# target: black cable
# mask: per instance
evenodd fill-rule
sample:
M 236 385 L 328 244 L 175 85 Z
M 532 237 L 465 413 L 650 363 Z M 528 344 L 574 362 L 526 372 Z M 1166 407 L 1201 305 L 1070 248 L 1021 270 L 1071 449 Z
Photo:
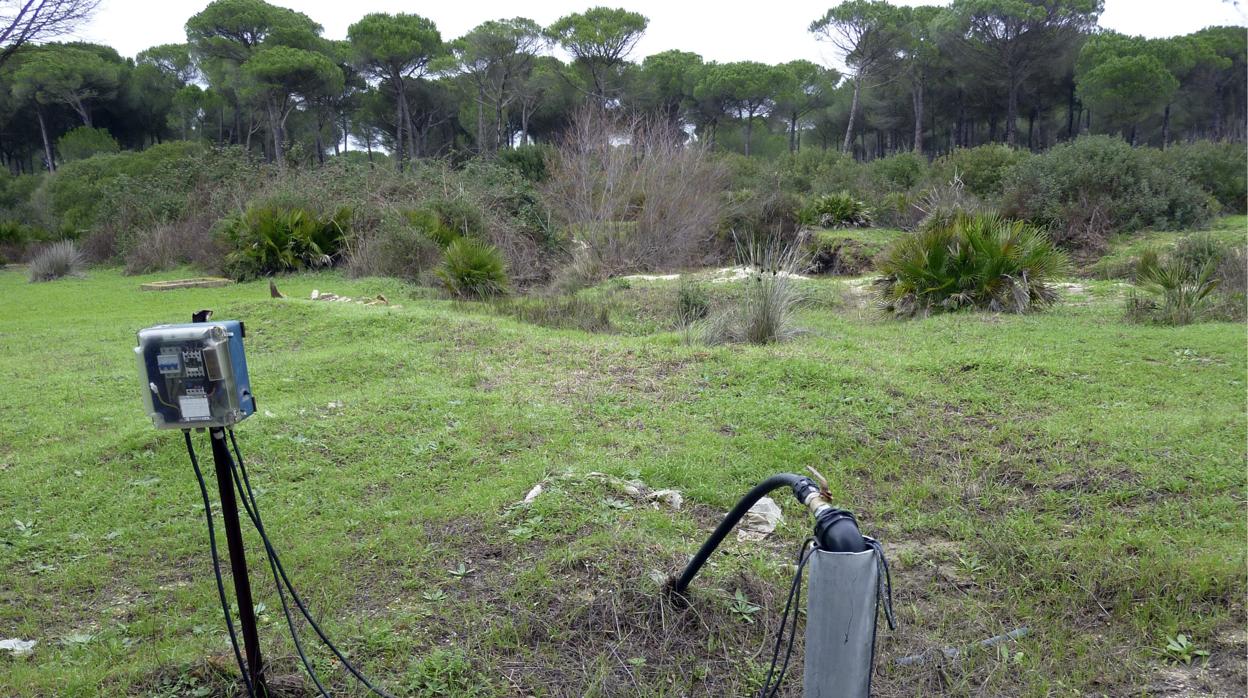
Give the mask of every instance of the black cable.
M 237 637 L 230 613 L 222 576 L 218 552 L 215 541 L 215 530 L 207 488 L 193 446 L 189 429 L 183 430 L 184 438 L 190 460 L 202 495 L 209 537 L 215 580 L 233 651 L 247 690 L 248 697 L 255 698 L 256 694 L 240 651 Z
M 276 553 L 263 533 L 261 535 L 266 548 L 268 561 L 285 618 L 301 662 L 317 689 L 319 694 L 325 698 L 329 698 L 329 694 L 321 682 L 306 655 L 288 605 L 286 597 L 275 562 Z M 254 502 L 249 500 L 248 492 L 244 492 L 243 483 L 239 476 L 239 468 L 231 461 L 232 478 L 248 517 L 260 532 L 264 529 Z M 241 464 L 241 458 L 238 454 L 236 442 L 234 444 L 236 457 Z M 233 435 L 231 430 L 231 437 L 233 442 Z
M 261 537 L 282 580 L 299 610 L 321 640 L 331 651 L 349 672 L 375 694 L 384 698 L 394 698 L 393 695 L 377 687 L 351 663 L 326 635 L 315 620 L 290 581 L 281 562 L 264 529 L 259 512 L 250 483 L 248 473 L 232 429 L 227 429 L 246 491 L 255 514 L 254 522 Z
M 758 698 L 771 698 L 777 695 L 789 666 L 797 629 L 797 609 L 793 613 L 793 622 L 782 667 L 773 686 L 772 679 L 779 658 L 780 648 L 783 643 L 785 629 L 788 623 L 790 610 L 800 608 L 801 594 L 801 581 L 805 566 L 813 554 L 815 547 L 811 546 L 809 554 L 806 549 L 814 542 L 814 538 L 807 538 L 799 547 L 797 567 L 786 602 L 777 634 L 776 643 L 768 672 Z

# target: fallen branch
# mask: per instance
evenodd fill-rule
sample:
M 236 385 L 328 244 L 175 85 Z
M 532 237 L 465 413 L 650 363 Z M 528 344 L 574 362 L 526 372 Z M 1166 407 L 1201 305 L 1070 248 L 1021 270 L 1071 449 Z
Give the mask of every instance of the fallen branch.
M 955 660 L 967 651 L 977 646 L 981 648 L 990 648 L 1008 641 L 1020 639 L 1028 635 L 1031 630 L 1026 626 L 1022 626 L 1007 633 L 985 639 L 964 649 L 953 647 L 940 648 L 939 650 L 933 649 L 920 654 L 900 658 L 894 661 L 897 666 L 922 665 L 930 659 L 936 658 L 938 654 L 943 654 L 947 659 Z

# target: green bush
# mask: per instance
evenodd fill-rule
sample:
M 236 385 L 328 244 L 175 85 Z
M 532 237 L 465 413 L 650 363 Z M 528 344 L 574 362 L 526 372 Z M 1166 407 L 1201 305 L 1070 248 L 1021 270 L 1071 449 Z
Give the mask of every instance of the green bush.
M 45 174 L 26 174 L 14 176 L 6 174 L 0 174 L 0 208 L 18 212 L 22 209 L 28 209 L 34 193 L 43 182 Z
M 508 283 L 504 258 L 497 248 L 487 243 L 465 237 L 454 241 L 446 248 L 443 262 L 436 274 L 454 295 L 466 298 L 487 298 L 505 293 Z
M 463 236 L 462 232 L 445 223 L 437 211 L 430 208 L 421 208 L 405 211 L 403 216 L 408 227 L 422 236 L 436 244 L 439 248 L 445 249 L 453 242 Z
M 687 325 L 706 318 L 709 313 L 710 307 L 709 295 L 705 286 L 682 276 L 677 287 L 676 302 L 676 319 L 679 325 Z
M 118 143 L 106 129 L 81 126 L 67 132 L 56 141 L 56 149 L 62 161 L 66 163 L 91 157 L 98 154 L 113 154 L 121 151 Z
M 724 192 L 723 216 L 720 222 L 720 229 L 728 239 L 733 235 L 764 238 L 776 236 L 790 237 L 798 230 L 801 205 L 801 199 L 795 194 L 773 189 L 763 192 L 753 189 L 745 189 Z
M 497 157 L 499 163 L 516 171 L 526 180 L 533 183 L 541 183 L 547 179 L 548 173 L 546 160 L 550 147 L 542 145 L 523 145 L 517 147 L 500 151 Z
M 239 280 L 311 267 L 328 266 L 333 263 L 341 248 L 349 225 L 350 209 L 342 209 L 332 216 L 323 218 L 310 210 L 272 205 L 257 205 L 222 221 L 217 234 L 225 240 L 230 250 L 226 257 L 224 268 L 226 273 Z
M 422 227 L 409 224 L 411 215 L 416 212 L 408 212 L 402 221 L 386 220 L 373 232 L 354 241 L 347 256 L 347 270 L 353 277 L 380 276 L 404 279 L 410 281 L 421 281 L 426 273 L 435 267 L 441 256 L 441 250 L 452 241 L 448 239 L 445 245 L 430 238 Z
M 1053 303 L 1057 298 L 1052 281 L 1069 268 L 1066 256 L 1052 244 L 1043 231 L 1019 221 L 1009 221 L 994 215 L 959 213 L 948 220 L 926 225 L 920 230 L 897 240 L 878 260 L 882 277 L 876 281 L 877 299 L 882 309 L 899 316 L 925 316 L 938 312 L 972 308 L 1001 312 L 1024 313 Z
M 985 200 L 995 200 L 1001 196 L 1006 177 L 1010 170 L 1030 156 L 1030 152 L 1000 144 L 991 144 L 968 148 L 958 148 L 935 160 L 932 165 L 931 179 L 942 184 L 958 179 L 972 195 Z
M 810 200 L 799 213 L 799 220 L 803 225 L 828 228 L 849 227 L 868 227 L 872 222 L 871 213 L 864 202 L 854 197 L 847 192 L 843 191 L 838 193 L 821 195 Z
M 1182 173 L 1166 166 L 1160 151 L 1133 147 L 1119 139 L 1106 136 L 1089 136 L 1056 146 L 1047 152 L 1023 160 L 1008 174 L 1002 203 L 1004 213 L 1049 228 L 1058 244 L 1077 250 L 1102 250 L 1111 232 L 1145 229 L 1175 229 L 1201 226 L 1212 217 L 1215 201 Z
M 1138 286 L 1146 295 L 1132 293 L 1127 300 L 1127 319 L 1136 322 L 1148 322 L 1166 325 L 1186 325 L 1200 319 L 1210 304 L 1212 294 L 1218 285 L 1216 261 L 1210 260 L 1198 265 L 1179 255 L 1173 254 L 1163 257 L 1154 251 L 1146 251 L 1140 258 L 1136 277 Z
M 929 167 L 925 158 L 913 152 L 905 152 L 869 161 L 865 166 L 867 173 L 876 189 L 884 192 L 907 191 L 916 187 L 926 179 Z
M 1224 211 L 1241 214 L 1248 213 L 1248 175 L 1245 171 L 1245 148 L 1243 143 L 1220 143 L 1208 141 L 1200 141 L 1193 143 L 1176 145 L 1166 150 L 1162 159 L 1174 169 L 1182 172 L 1215 198 Z
M 64 240 L 50 245 L 36 255 L 31 261 L 29 267 L 29 281 L 33 283 L 50 281 L 70 276 L 81 276 L 85 266 L 85 259 L 73 241 Z

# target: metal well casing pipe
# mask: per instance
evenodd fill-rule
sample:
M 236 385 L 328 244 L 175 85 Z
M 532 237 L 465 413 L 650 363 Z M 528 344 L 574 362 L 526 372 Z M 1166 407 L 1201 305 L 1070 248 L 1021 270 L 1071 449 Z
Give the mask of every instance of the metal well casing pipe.
M 803 688 L 805 698 L 869 698 L 876 625 L 880 567 L 875 549 L 862 552 L 831 552 L 815 549 L 810 560 L 805 633 L 806 637 Z

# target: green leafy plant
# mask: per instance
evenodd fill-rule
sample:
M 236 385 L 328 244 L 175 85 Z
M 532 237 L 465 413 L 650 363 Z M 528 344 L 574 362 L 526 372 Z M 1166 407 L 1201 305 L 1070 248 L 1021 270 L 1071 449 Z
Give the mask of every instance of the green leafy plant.
M 328 266 L 333 264 L 342 246 L 350 215 L 350 209 L 341 209 L 332 216 L 323 218 L 308 209 L 275 205 L 252 206 L 254 207 L 221 222 L 220 233 L 231 249 L 225 259 L 225 270 L 233 277 L 240 280 L 312 267 Z
M 65 162 L 84 159 L 100 153 L 116 153 L 120 151 L 120 146 L 107 129 L 80 126 L 67 132 L 57 140 L 57 151 Z
M 1176 636 L 1168 638 L 1163 651 L 1170 660 L 1176 663 L 1181 662 L 1186 665 L 1190 665 L 1197 658 L 1206 658 L 1210 655 L 1209 651 L 1198 647 L 1183 633 Z
M 73 241 L 64 240 L 50 245 L 36 255 L 30 262 L 28 277 L 30 282 L 46 282 L 69 276 L 82 276 L 85 265 L 85 258 Z
M 754 623 L 754 614 L 761 610 L 761 607 L 750 602 L 747 596 L 738 588 L 729 603 L 729 611 L 740 620 L 746 623 Z
M 415 663 L 409 672 L 405 682 L 406 694 L 418 698 L 441 698 L 447 696 L 461 696 L 467 698 L 492 694 L 488 682 L 473 669 L 472 663 L 460 650 L 436 649 Z
M 453 294 L 466 298 L 487 298 L 505 293 L 508 285 L 505 262 L 501 253 L 493 245 L 470 238 L 459 238 L 446 247 L 444 261 L 437 271 L 438 276 Z
M 455 569 L 448 570 L 449 574 L 457 579 L 461 579 L 465 578 L 477 570 L 467 567 L 467 564 L 461 561 Z
M 1195 262 L 1178 255 L 1161 256 L 1150 250 L 1141 255 L 1136 274 L 1137 286 L 1147 295 L 1129 294 L 1127 301 L 1127 318 L 1133 321 L 1172 325 L 1185 325 L 1196 321 L 1209 304 L 1211 295 L 1220 282 L 1215 276 L 1217 260 L 1211 259 L 1198 266 Z
M 799 221 L 804 225 L 828 228 L 845 227 L 866 227 L 871 225 L 872 219 L 871 213 L 866 204 L 846 191 L 822 195 L 809 201 L 799 212 Z
M 1009 221 L 994 215 L 958 213 L 948 220 L 929 225 L 898 240 L 880 257 L 879 268 L 883 276 L 875 281 L 877 300 L 882 310 L 901 316 L 924 316 L 937 312 L 973 308 L 1000 312 L 1023 313 L 1049 305 L 1057 299 L 1052 280 L 1069 269 L 1067 256 L 1053 245 L 1041 230 L 1018 221 Z
M 676 301 L 676 315 L 678 324 L 685 326 L 706 318 L 710 309 L 710 301 L 706 288 L 702 285 L 685 277 L 682 277 L 677 288 Z

